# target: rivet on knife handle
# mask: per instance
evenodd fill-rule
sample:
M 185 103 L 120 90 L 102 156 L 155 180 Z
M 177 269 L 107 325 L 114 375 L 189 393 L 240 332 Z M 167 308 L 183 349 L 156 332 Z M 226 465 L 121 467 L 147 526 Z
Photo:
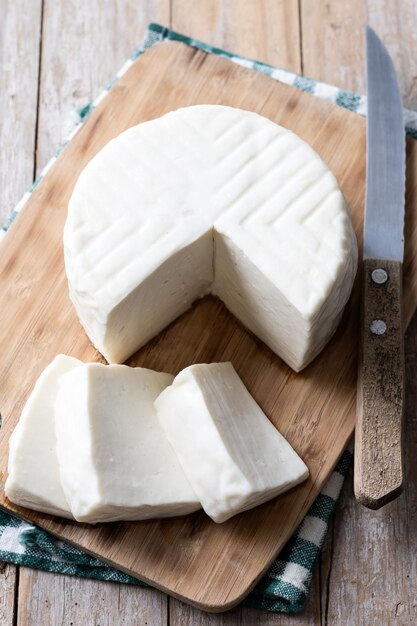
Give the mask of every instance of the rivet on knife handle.
M 402 447 L 404 400 L 404 362 L 402 308 L 402 264 L 398 261 L 383 261 L 375 259 L 364 259 L 363 266 L 362 333 L 362 343 L 360 352 L 357 409 L 357 422 L 355 436 L 355 472 L 354 479 L 355 495 L 360 502 L 369 508 L 377 509 L 398 496 L 403 486 L 403 466 Z

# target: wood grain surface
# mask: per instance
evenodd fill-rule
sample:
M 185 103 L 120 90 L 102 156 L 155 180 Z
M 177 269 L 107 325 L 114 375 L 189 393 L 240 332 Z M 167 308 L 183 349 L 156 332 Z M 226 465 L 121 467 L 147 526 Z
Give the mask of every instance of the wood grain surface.
M 149 18 L 227 48 L 231 39 L 236 51 L 351 89 L 364 92 L 364 70 L 362 29 L 366 18 L 382 37 L 396 63 L 405 105 L 416 108 L 417 43 L 415 35 L 417 8 L 414 0 L 353 0 L 348 3 L 324 0 L 256 0 L 260 12 L 250 19 L 244 18 L 248 0 L 199 0 L 198 10 L 188 1 L 189 12 L 183 11 L 184 0 L 117 0 L 100 2 L 100 28 L 96 27 L 98 2 L 85 3 L 80 0 L 42 0 L 37 9 L 36 2 L 1 0 L 0 42 L 1 132 L 0 175 L 2 179 L 0 214 L 6 217 L 29 183 L 36 165 L 34 144 L 42 134 L 42 150 L 36 151 L 42 166 L 54 152 L 75 114 L 74 110 L 95 97 L 102 87 L 101 76 L 106 83 L 142 37 L 144 21 Z M 415 624 L 417 612 L 416 592 L 417 564 L 414 555 L 417 544 L 417 467 L 414 450 L 417 437 L 417 318 L 413 318 L 406 339 L 406 492 L 395 502 L 375 513 L 357 505 L 353 497 L 351 476 L 347 481 L 317 568 L 305 611 L 297 616 L 265 613 L 241 607 L 220 615 L 202 613 L 170 598 L 165 612 L 155 611 L 154 624 L 165 626 L 170 622 L 183 625 L 249 624 L 359 626 L 366 624 Z M 109 583 L 77 581 L 68 576 L 8 566 L 0 574 L 0 609 L 9 606 L 7 615 L 0 612 L 2 625 L 23 624 L 19 612 L 25 610 L 26 623 L 33 624 L 59 624 L 120 624 L 121 614 L 127 623 L 144 624 L 160 592 L 152 589 L 136 589 L 136 611 L 131 612 L 129 603 L 122 608 L 115 595 L 108 592 Z M 38 54 L 43 32 L 47 33 L 51 28 L 59 32 L 59 48 L 45 45 L 38 63 Z M 44 608 L 53 603 L 52 588 L 65 596 L 65 613 L 44 612 Z M 263 16 L 272 14 L 276 7 L 291 14 L 284 22 L 277 22 L 273 31 Z M 52 103 L 44 87 L 46 77 L 57 95 Z M 231 21 L 230 4 L 236 6 L 237 25 Z M 18 46 L 3 33 L 11 34 L 16 27 Z M 73 18 L 84 9 L 85 24 Z M 39 122 L 37 113 L 43 106 L 47 112 Z M 272 33 L 272 41 L 266 38 L 267 31 Z M 89 53 L 100 48 L 101 55 Z M 23 20 L 29 27 L 22 31 Z M 101 615 L 99 623 L 92 616 Z M 53 57 L 60 61 L 52 66 Z M 216 19 L 207 19 L 214 12 Z M 21 169 L 23 153 L 25 166 Z
M 311 473 L 308 481 L 282 497 L 218 526 L 202 514 L 170 521 L 87 527 L 12 507 L 1 492 L 0 504 L 24 515 L 52 532 L 156 586 L 208 610 L 224 610 L 241 600 L 267 567 L 301 519 L 323 485 L 353 431 L 354 417 L 357 308 L 352 302 L 334 339 L 316 361 L 297 376 L 251 334 L 245 331 L 216 298 L 204 298 L 128 362 L 175 374 L 190 363 L 231 360 L 253 396 L 305 461 Z M 141 56 L 94 112 L 35 191 L 12 227 L 14 233 L 3 242 L 0 264 L 0 309 L 4 311 L 3 328 L 0 332 L 0 384 L 4 397 L 2 410 L 4 418 L 0 448 L 1 488 L 7 475 L 8 439 L 37 376 L 57 352 L 67 353 L 86 361 L 100 358 L 81 329 L 67 294 L 67 283 L 63 266 L 62 235 L 68 200 L 76 180 L 86 163 L 112 138 L 130 126 L 187 104 L 216 102 L 253 110 L 297 132 L 326 160 L 338 179 L 349 206 L 358 235 L 361 231 L 365 173 L 364 156 L 365 123 L 359 116 L 222 59 L 177 43 L 163 43 Z M 409 272 L 417 243 L 410 237 L 406 267 L 411 288 L 417 281 Z M 408 312 L 415 308 L 416 293 Z M 343 138 L 345 150 L 337 149 Z M 13 323 L 16 333 L 7 332 Z M 417 145 L 411 142 L 410 155 Z
M 402 307 L 402 263 L 398 261 L 383 261 L 376 259 L 365 259 L 363 263 L 363 290 L 361 318 L 361 342 L 358 372 L 357 421 L 355 431 L 355 450 L 354 481 L 355 495 L 361 503 L 372 509 L 378 509 L 400 495 L 403 489 L 404 478 L 403 457 L 404 374 L 403 314 Z M 384 281 L 374 280 L 374 272 L 385 272 Z

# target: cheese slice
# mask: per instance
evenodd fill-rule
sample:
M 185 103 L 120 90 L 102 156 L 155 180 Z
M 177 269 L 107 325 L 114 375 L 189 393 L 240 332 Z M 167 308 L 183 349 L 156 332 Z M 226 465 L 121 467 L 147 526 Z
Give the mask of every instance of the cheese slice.
M 5 486 L 5 493 L 9 500 L 18 505 L 32 509 L 69 518 L 72 516 L 60 482 L 58 461 L 56 453 L 56 442 L 54 416 L 54 405 L 60 377 L 82 364 L 78 359 L 62 355 L 58 355 L 43 372 L 38 379 L 32 392 L 22 412 L 20 419 L 9 440 L 8 475 Z
M 77 521 L 93 523 L 120 520 L 135 520 L 182 515 L 199 509 L 201 505 L 185 475 L 158 421 L 154 407 L 154 400 L 173 379 L 171 375 L 140 368 L 132 368 L 121 365 L 107 366 L 95 363 L 83 365 L 60 379 L 60 389 L 56 402 L 57 449 L 62 485 L 73 515 Z
M 291 446 L 275 428 L 252 397 L 230 363 L 192 365 L 179 373 L 171 386 L 164 390 L 155 402 L 159 419 L 205 512 L 216 522 L 223 522 L 236 514 L 261 504 L 305 480 L 308 475 L 307 467 Z
M 252 112 L 216 105 L 197 105 L 173 111 L 160 118 L 132 127 L 110 142 L 88 163 L 77 181 L 69 205 L 64 234 L 65 263 L 71 298 L 89 338 L 110 363 L 122 362 L 188 308 L 197 299 L 211 292 L 223 300 L 228 309 L 296 371 L 302 369 L 319 353 L 334 332 L 352 288 L 357 265 L 357 246 L 346 204 L 333 174 L 312 148 L 293 133 Z

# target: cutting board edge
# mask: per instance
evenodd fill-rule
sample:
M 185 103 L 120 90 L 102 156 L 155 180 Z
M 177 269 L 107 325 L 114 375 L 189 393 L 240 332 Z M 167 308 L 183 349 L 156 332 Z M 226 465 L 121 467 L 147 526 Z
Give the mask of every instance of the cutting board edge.
M 167 590 L 169 594 L 181 599 L 185 599 L 186 602 L 193 605 L 203 609 L 209 612 L 219 612 L 227 610 L 231 608 L 241 601 L 241 599 L 247 595 L 259 579 L 263 574 L 265 570 L 269 567 L 270 564 L 274 559 L 279 550 L 277 547 L 277 550 L 271 558 L 271 560 L 260 573 L 258 577 L 253 580 L 248 587 L 247 592 L 246 592 L 235 599 L 218 607 L 214 605 L 205 605 L 200 603 L 196 603 L 195 600 L 186 599 L 184 596 L 179 596 L 176 592 L 169 589 L 164 588 L 163 590 Z M 175 46 L 181 46 L 185 49 L 188 47 L 183 44 L 179 44 L 175 41 Z M 157 584 L 153 581 L 149 582 L 159 588 L 162 588 L 162 586 Z M 121 566 L 117 565 L 118 568 L 124 571 L 129 571 Z M 16 515 L 16 511 L 15 513 L 12 508 L 9 512 L 12 512 L 12 514 Z M 174 45 L 174 42 L 168 42 L 171 47 Z M 70 541 L 64 538 L 67 541 L 73 545 L 77 545 Z M 97 556 L 97 551 L 96 553 L 90 552 L 96 556 Z M 347 111 L 345 112 L 351 114 L 352 112 Z M 5 238 L 7 242 L 10 238 Z M 83 549 L 88 552 L 88 549 L 82 548 Z M 348 441 L 351 435 L 347 438 L 347 442 Z M 296 91 L 298 91 L 294 88 L 290 88 Z M 19 222 L 19 216 L 16 221 Z M 54 533 L 48 529 L 48 532 Z M 40 186 L 42 190 L 42 182 Z M 343 448 L 340 453 L 342 455 Z M 1 508 L 5 508 L 1 505 L 0 506 Z M 202 54 L 208 54 L 203 52 L 202 52 Z M 35 190 L 35 193 L 39 190 Z M 38 524 L 41 526 L 42 528 L 42 524 Z M 146 580 L 150 580 L 147 577 Z M 167 43 L 163 45 L 168 45 Z M 325 104 L 323 102 L 323 107 Z M 333 107 L 334 105 L 330 105 Z M 337 458 L 335 462 L 337 462 Z M 4 510 L 8 510 L 7 508 Z M 352 430 L 353 433 L 353 427 Z M 269 79 L 272 80 L 274 79 Z M 329 104 L 331 103 L 326 103 Z M 24 516 L 23 517 L 25 520 Z M 98 557 L 101 558 L 103 557 Z
M 269 561 L 253 580 L 233 598 L 223 603 L 207 603 L 177 592 L 163 584 L 121 565 L 114 561 L 100 555 L 84 546 L 49 528 L 48 523 L 44 524 L 42 517 L 46 520 L 59 520 L 65 523 L 65 519 L 58 516 L 49 515 L 21 507 L 10 502 L 10 508 L 0 501 L 0 510 L 29 523 L 34 524 L 58 540 L 63 541 L 95 558 L 99 559 L 108 565 L 142 582 L 198 609 L 211 613 L 221 613 L 232 609 L 241 603 L 251 592 L 272 564 L 285 544 L 292 537 L 293 531 L 289 531 L 281 540 Z M 293 527 L 297 528 L 320 493 L 319 489 L 299 512 Z M 354 427 L 347 431 L 345 444 L 339 455 L 334 462 L 333 471 L 348 445 L 354 433 Z M 31 513 L 36 518 L 41 515 L 41 519 L 31 519 Z M 27 516 L 24 511 L 29 512 Z

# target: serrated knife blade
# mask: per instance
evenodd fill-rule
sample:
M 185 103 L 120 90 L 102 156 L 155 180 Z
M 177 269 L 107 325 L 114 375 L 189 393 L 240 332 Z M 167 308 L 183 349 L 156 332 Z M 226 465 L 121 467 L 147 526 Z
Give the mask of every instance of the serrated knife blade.
M 359 361 L 354 484 L 356 498 L 367 507 L 377 509 L 399 495 L 403 485 L 403 465 L 402 442 L 404 395 L 404 360 L 402 314 L 402 264 L 404 253 L 405 139 L 403 111 L 396 73 L 389 54 L 374 31 L 368 26 L 366 30 L 367 88 L 368 107 L 367 118 L 367 175 L 364 229 L 362 309 L 361 326 L 362 339 Z
M 367 172 L 364 235 L 364 258 L 377 258 L 403 261 L 404 247 L 405 162 L 405 141 L 403 109 L 397 78 L 391 58 L 379 38 L 371 28 L 366 28 L 367 102 L 368 109 L 367 128 Z

